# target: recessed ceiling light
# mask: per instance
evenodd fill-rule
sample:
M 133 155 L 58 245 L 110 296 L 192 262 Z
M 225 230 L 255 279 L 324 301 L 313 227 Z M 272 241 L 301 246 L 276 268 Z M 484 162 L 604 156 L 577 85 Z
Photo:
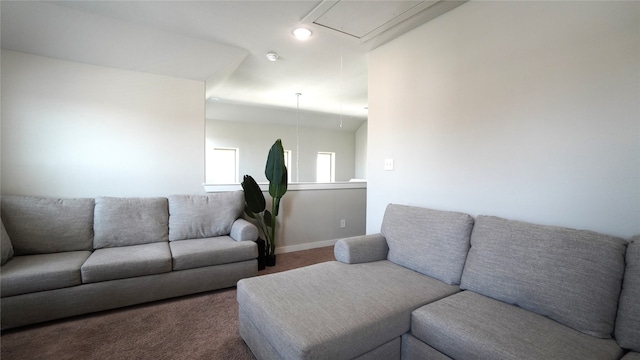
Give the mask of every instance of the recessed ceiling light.
M 293 30 L 293 33 L 295 37 L 299 40 L 304 40 L 308 39 L 311 35 L 312 33 L 309 29 L 301 27 Z

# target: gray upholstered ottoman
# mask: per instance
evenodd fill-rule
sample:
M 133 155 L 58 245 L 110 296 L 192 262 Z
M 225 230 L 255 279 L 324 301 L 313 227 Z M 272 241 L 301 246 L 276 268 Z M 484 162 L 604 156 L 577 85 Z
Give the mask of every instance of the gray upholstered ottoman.
M 400 359 L 400 336 L 409 331 L 411 312 L 422 305 L 455 293 L 459 290 L 458 286 L 444 283 L 388 261 L 384 260 L 359 264 L 346 264 L 339 262 L 328 262 L 286 272 L 241 280 L 238 284 L 238 298 L 240 315 L 240 333 L 258 359 L 352 359 L 363 355 L 369 359 Z

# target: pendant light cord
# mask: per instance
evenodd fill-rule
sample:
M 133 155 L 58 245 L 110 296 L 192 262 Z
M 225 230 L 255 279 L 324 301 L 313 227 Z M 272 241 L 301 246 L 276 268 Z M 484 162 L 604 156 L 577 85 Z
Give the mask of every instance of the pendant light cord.
M 343 61 L 342 48 L 342 44 L 341 42 L 341 46 L 340 67 L 340 128 L 344 127 L 343 126 Z
M 299 98 L 301 94 L 302 93 L 296 93 L 297 104 L 296 107 L 297 111 L 296 112 L 296 182 L 299 182 L 299 145 L 300 141 L 299 136 Z

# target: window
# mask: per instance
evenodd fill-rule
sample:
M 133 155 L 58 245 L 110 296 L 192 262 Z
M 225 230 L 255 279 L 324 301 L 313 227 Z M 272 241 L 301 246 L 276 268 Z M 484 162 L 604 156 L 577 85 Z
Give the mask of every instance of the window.
M 207 182 L 214 184 L 233 184 L 238 183 L 238 148 L 214 148 L 212 153 L 213 157 L 211 166 L 207 166 Z
M 326 183 L 331 182 L 335 182 L 335 153 L 331 152 L 318 152 L 317 157 L 317 162 L 316 181 Z
M 291 150 L 284 150 L 284 159 L 285 165 L 287 169 L 287 182 L 290 183 L 291 183 L 291 172 L 292 174 L 291 167 L 291 160 L 292 154 Z

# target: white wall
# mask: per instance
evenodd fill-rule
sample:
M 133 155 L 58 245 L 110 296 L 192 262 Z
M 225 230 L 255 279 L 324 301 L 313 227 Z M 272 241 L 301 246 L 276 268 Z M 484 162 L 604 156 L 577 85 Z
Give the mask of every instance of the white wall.
M 203 193 L 204 168 L 204 82 L 194 81 L 70 62 L 2 50 L 1 67 L 2 85 L 2 143 L 2 194 L 18 194 L 63 197 L 124 196 L 164 196 L 176 193 Z
M 337 239 L 366 234 L 366 189 L 332 189 L 325 190 L 288 191 L 281 201 L 280 215 L 278 216 L 276 252 L 284 252 L 302 250 L 315 247 L 333 245 Z M 340 228 L 340 222 L 343 218 L 345 222 L 345 228 Z M 270 199 L 269 194 L 265 193 L 265 198 Z
M 267 182 L 264 170 L 269 149 L 278 138 L 282 139 L 284 149 L 292 151 L 292 166 L 288 169 L 291 173 L 292 182 L 296 182 L 296 127 L 283 125 L 224 121 L 207 119 L 206 133 L 207 147 L 226 147 L 239 148 L 239 158 L 240 182 L 244 174 L 252 175 L 258 182 Z M 347 181 L 354 177 L 355 171 L 355 134 L 351 132 L 329 130 L 320 128 L 300 127 L 299 132 L 300 137 L 299 182 L 316 182 L 316 158 L 318 152 L 336 152 L 336 181 Z
M 369 117 L 367 233 L 379 232 L 385 206 L 391 202 L 466 212 L 472 215 L 485 214 L 538 223 L 592 230 L 625 237 L 640 233 L 640 106 L 640 2 L 470 2 L 373 51 L 369 57 Z M 394 158 L 395 171 L 383 171 L 384 158 Z
M 356 150 L 355 159 L 355 178 L 360 179 L 367 179 L 367 154 L 368 132 L 368 123 L 364 122 L 356 132 L 355 137 Z

